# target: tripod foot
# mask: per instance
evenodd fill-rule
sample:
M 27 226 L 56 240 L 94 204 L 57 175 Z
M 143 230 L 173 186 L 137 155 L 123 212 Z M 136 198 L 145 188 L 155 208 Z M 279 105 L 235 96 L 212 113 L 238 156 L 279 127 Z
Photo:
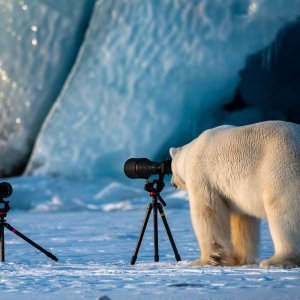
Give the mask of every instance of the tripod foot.
M 131 260 L 130 264 L 133 265 L 135 264 L 137 257 L 137 255 L 133 255 L 131 259 Z
M 47 251 L 43 252 L 43 253 L 53 260 L 57 262 L 58 262 L 58 258 L 51 253 Z

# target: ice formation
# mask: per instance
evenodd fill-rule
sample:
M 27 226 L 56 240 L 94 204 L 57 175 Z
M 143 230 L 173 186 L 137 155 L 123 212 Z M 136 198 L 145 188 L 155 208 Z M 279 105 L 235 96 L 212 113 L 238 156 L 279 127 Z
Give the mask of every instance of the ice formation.
M 132 156 L 144 156 L 153 159 L 166 158 L 168 147 L 185 143 L 205 128 L 233 120 L 215 112 L 224 104 L 224 99 L 234 93 L 238 80 L 238 73 L 244 66 L 246 57 L 270 44 L 280 28 L 293 21 L 300 11 L 300 0 L 283 1 L 251 0 L 245 1 L 237 0 L 221 1 L 215 0 L 179 1 L 167 0 L 158 2 L 154 0 L 140 1 L 113 0 L 96 2 L 88 30 L 75 64 L 47 118 L 43 120 L 55 97 L 58 93 L 70 67 L 72 57 L 76 54 L 85 23 L 94 1 L 78 1 L 71 6 L 65 2 L 54 3 L 49 1 L 1 1 L 0 23 L 2 27 L 0 64 L 1 131 L 0 146 L 2 162 L 2 174 L 25 162 L 41 122 L 44 122 L 25 174 L 41 175 L 45 174 L 94 179 L 105 176 L 123 177 L 122 168 L 125 160 Z M 244 123 L 260 117 L 258 108 L 238 113 L 235 117 Z
M 0 0 L 0 46 L 1 50 L 0 55 L 0 155 L 1 159 L 0 176 L 14 174 L 26 163 L 39 129 L 49 109 L 56 98 L 71 68 L 79 48 L 94 4 L 94 0 L 78 0 L 71 5 L 65 1 L 51 1 L 45 0 L 41 1 L 31 0 L 10 1 Z
M 113 1 L 97 1 L 86 39 L 81 50 L 81 54 L 64 89 L 43 126 L 26 174 L 48 174 L 72 177 L 96 178 L 103 176 L 121 176 L 124 161 L 130 156 L 143 156 L 155 159 L 166 155 L 168 147 L 189 140 L 202 129 L 218 122 L 213 113 L 224 95 L 232 93 L 238 77 L 238 71 L 244 64 L 246 56 L 266 46 L 275 36 L 278 30 L 299 13 L 299 1 L 290 1 L 288 6 L 284 0 L 271 1 L 204 1 L 158 1 L 150 0 L 143 2 Z
M 294 21 L 289 23 L 280 30 L 273 42 L 264 49 L 248 57 L 246 63 L 245 67 L 241 70 L 240 75 L 241 79 L 238 85 L 237 90 L 246 105 L 259 108 L 263 115 L 263 119 L 283 119 L 299 123 L 300 121 L 299 111 L 300 79 L 300 58 L 298 54 L 300 51 L 300 17 Z

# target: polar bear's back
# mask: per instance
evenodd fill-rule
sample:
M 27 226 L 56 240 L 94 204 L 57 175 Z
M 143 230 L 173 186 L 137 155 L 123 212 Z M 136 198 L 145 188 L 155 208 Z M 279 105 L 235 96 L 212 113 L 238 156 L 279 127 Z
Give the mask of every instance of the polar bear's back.
M 300 126 L 295 124 L 281 121 L 269 121 L 251 125 L 238 127 L 230 126 L 222 126 L 212 129 L 206 131 L 190 144 L 191 146 L 188 154 L 190 162 L 199 161 L 198 165 L 189 166 L 190 172 L 195 174 L 200 168 L 202 179 L 209 183 L 214 189 L 221 191 L 223 195 L 235 202 L 244 201 L 238 205 L 250 213 L 262 217 L 264 215 L 259 215 L 260 211 L 263 213 L 262 194 L 272 198 L 275 194 L 284 193 L 289 189 L 289 185 L 294 182 L 294 186 L 299 186 L 297 193 L 300 193 Z
M 261 165 L 263 159 L 280 159 L 279 163 L 282 161 L 288 161 L 299 160 L 300 167 L 300 125 L 282 121 L 267 121 L 250 125 L 238 127 L 225 125 L 208 130 L 201 134 L 197 142 L 197 147 L 205 149 L 205 153 L 206 159 L 217 162 L 230 163 L 234 165 L 236 163 L 244 165 L 251 161 L 251 165 L 256 165 L 252 162 L 255 161 Z

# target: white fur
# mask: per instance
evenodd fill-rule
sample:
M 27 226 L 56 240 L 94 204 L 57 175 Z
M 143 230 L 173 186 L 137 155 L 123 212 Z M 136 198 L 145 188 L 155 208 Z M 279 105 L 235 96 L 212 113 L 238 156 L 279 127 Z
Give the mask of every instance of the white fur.
M 209 264 L 218 265 L 235 265 L 252 264 L 256 262 L 258 250 L 259 218 L 267 219 L 274 244 L 275 252 L 274 256 L 261 262 L 262 267 L 277 265 L 288 267 L 300 266 L 300 126 L 295 124 L 281 121 L 269 121 L 241 127 L 223 126 L 205 131 L 197 138 L 190 143 L 180 148 L 171 148 L 170 153 L 172 157 L 172 184 L 188 192 L 192 222 L 201 250 L 201 259 L 193 264 L 198 265 Z

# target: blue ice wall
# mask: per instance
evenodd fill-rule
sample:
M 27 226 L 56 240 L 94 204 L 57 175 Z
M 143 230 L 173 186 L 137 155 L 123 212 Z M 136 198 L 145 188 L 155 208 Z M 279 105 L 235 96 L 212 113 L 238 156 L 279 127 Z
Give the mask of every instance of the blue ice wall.
M 238 72 L 244 65 L 246 56 L 264 47 L 271 42 L 280 28 L 292 20 L 300 11 L 299 0 L 286 1 L 282 0 L 271 1 L 259 0 L 255 1 L 219 0 L 178 1 L 170 0 L 159 1 L 153 0 L 139 1 L 111 0 L 109 1 L 97 1 L 86 39 L 83 43 L 80 56 L 64 88 L 42 128 L 27 170 L 27 174 L 48 174 L 71 177 L 95 178 L 103 176 L 123 177 L 122 169 L 125 160 L 130 157 L 147 157 L 151 159 L 162 158 L 169 147 L 182 143 L 192 138 L 205 128 L 223 122 L 214 114 L 224 96 L 233 93 L 238 80 Z
M 272 43 L 260 51 L 249 56 L 246 61 L 244 68 L 240 71 L 240 81 L 237 87 L 237 91 L 247 107 L 255 107 L 261 111 L 263 119 L 280 119 L 300 123 L 300 55 L 300 17 L 289 23 L 280 30 Z
M 23 168 L 27 161 L 37 134 L 44 119 L 61 88 L 72 66 L 83 38 L 85 30 L 93 8 L 94 0 L 84 0 L 68 1 L 33 0 L 11 0 L 7 1 L 0 1 L 0 157 L 1 161 L 0 168 L 0 176 L 15 174 Z

